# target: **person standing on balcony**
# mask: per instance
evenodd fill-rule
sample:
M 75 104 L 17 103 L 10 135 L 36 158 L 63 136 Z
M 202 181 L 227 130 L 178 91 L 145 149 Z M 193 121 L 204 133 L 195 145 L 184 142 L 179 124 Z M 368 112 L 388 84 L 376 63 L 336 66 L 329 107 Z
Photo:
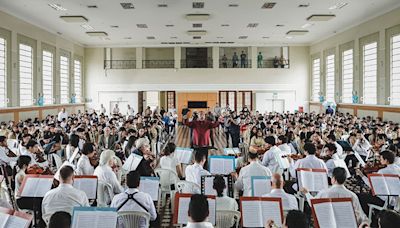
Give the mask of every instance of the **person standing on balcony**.
M 258 68 L 262 68 L 263 56 L 261 52 L 260 51 L 257 57 L 257 66 Z
M 244 52 L 243 50 L 240 56 L 241 66 L 241 68 L 246 68 L 246 58 L 247 56 Z
M 221 60 L 222 60 L 222 64 L 223 68 L 227 68 L 227 59 L 226 54 L 224 54 Z
M 286 64 L 286 60 L 282 55 L 279 62 L 282 69 L 283 68 L 284 68 Z
M 235 51 L 234 54 L 232 58 L 232 66 L 233 68 L 237 68 L 239 59 Z
M 277 56 L 276 55 L 273 61 L 273 64 L 274 68 L 278 68 L 279 66 L 279 60 Z

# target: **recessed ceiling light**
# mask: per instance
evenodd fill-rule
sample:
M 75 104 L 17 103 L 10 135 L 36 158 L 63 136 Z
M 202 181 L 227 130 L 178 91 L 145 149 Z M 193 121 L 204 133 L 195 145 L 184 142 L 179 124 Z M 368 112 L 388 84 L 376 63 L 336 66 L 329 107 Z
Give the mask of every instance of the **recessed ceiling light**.
M 132 37 L 124 37 L 124 39 L 128 40 L 132 39 Z
M 298 7 L 301 8 L 305 8 L 309 7 L 310 4 L 308 3 L 304 4 L 299 4 Z
M 147 28 L 149 27 L 145 24 L 137 24 L 135 25 L 139 28 Z
M 147 36 L 146 38 L 150 40 L 151 39 L 155 39 L 155 37 L 153 36 Z
M 201 36 L 193 36 L 193 39 L 201 39 Z
M 170 39 L 177 39 L 179 37 L 173 36 L 175 37 L 170 37 Z
M 224 37 L 220 36 L 215 38 L 219 39 L 222 39 Z
M 87 18 L 83 16 L 78 15 L 76 16 L 60 16 L 60 19 L 64 20 L 65 22 L 72 23 L 84 23 L 88 22 L 88 19 Z
M 210 16 L 210 14 L 186 14 L 185 18 L 190 21 L 199 21 L 208 20 Z
M 87 24 L 83 24 L 80 26 L 87 30 L 92 30 L 95 29 L 91 26 Z
M 99 7 L 96 5 L 88 5 L 87 8 L 91 9 L 95 9 Z
M 120 3 L 120 5 L 121 5 L 123 9 L 134 9 L 135 8 L 133 4 L 134 3 Z
M 336 4 L 330 7 L 329 6 L 329 10 L 332 10 L 341 9 L 347 5 L 349 3 L 342 2 L 340 2 Z
M 310 16 L 306 19 L 309 21 L 327 21 L 332 19 L 336 17 L 334 14 L 315 14 Z
M 238 39 L 247 39 L 249 37 L 247 36 L 239 36 Z
M 287 32 L 286 35 L 291 35 L 289 36 L 298 35 L 304 35 L 308 33 L 310 31 L 306 30 L 291 30 Z
M 49 6 L 55 10 L 60 11 L 64 11 L 68 10 L 60 5 L 60 4 L 51 3 L 47 5 Z
M 249 28 L 256 28 L 258 25 L 258 23 L 250 23 L 246 26 Z
M 114 28 L 119 28 L 119 26 L 117 25 L 112 25 L 109 27 Z
M 274 2 L 267 2 L 263 4 L 261 8 L 264 9 L 271 9 L 277 4 Z
M 207 31 L 203 30 L 190 30 L 186 32 L 188 33 L 187 34 L 191 36 L 199 36 L 206 35 L 207 33 Z
M 312 27 L 314 24 L 312 23 L 307 23 L 302 26 L 301 27 L 305 29 L 306 28 Z
M 287 36 L 284 38 L 288 39 L 292 39 L 294 37 L 290 36 Z
M 204 8 L 204 2 L 193 2 L 192 5 L 193 8 Z
M 284 25 L 282 24 L 277 24 L 276 27 L 284 27 Z
M 231 25 L 227 24 L 221 24 L 222 27 L 229 27 Z
M 94 31 L 92 32 L 86 32 L 87 35 L 97 37 L 104 37 L 109 35 L 105 32 L 103 31 Z
M 166 8 L 169 6 L 166 4 L 158 4 L 157 6 L 160 8 Z
M 238 7 L 240 5 L 236 4 L 229 4 L 228 7 Z
M 269 39 L 271 37 L 264 36 L 261 38 L 265 39 Z
M 192 24 L 193 28 L 202 28 L 202 24 L 200 23 L 194 23 L 196 24 Z
M 174 25 L 172 24 L 168 24 L 164 26 L 168 27 L 174 27 Z

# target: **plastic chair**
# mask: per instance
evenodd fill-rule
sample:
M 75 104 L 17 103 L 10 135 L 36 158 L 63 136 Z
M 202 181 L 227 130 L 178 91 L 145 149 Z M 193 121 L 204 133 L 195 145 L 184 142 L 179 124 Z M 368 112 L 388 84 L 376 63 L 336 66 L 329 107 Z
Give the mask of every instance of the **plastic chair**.
M 223 210 L 217 210 L 216 213 L 216 228 L 234 227 L 238 228 L 240 223 L 241 213 L 237 211 Z
M 150 226 L 150 214 L 146 212 L 136 211 L 124 211 L 122 212 L 118 212 L 117 223 L 117 228 L 128 228 L 132 227 L 147 228 Z
M 186 193 L 199 194 L 201 193 L 201 189 L 200 186 L 195 183 L 187 181 L 178 181 L 176 184 L 177 191 L 180 193 Z
M 379 206 L 374 204 L 368 204 L 369 208 L 369 210 L 368 217 L 369 221 L 373 221 L 372 220 L 373 211 L 376 210 L 381 211 L 387 208 L 388 206 L 388 200 L 386 200 L 383 206 Z
M 98 182 L 97 197 L 97 201 L 98 207 L 107 207 L 111 204 L 111 200 L 112 200 L 114 196 L 113 191 L 111 184 L 107 183 L 104 182 L 99 180 Z
M 164 207 L 166 200 L 167 194 L 171 194 L 169 195 L 172 196 L 171 190 L 171 185 L 175 185 L 175 184 L 179 179 L 176 173 L 175 174 L 172 170 L 166 169 L 158 168 L 154 170 L 156 176 L 160 178 L 160 183 L 161 187 L 159 192 L 160 196 L 159 198 L 158 207 L 160 210 L 160 202 L 162 207 L 163 205 Z

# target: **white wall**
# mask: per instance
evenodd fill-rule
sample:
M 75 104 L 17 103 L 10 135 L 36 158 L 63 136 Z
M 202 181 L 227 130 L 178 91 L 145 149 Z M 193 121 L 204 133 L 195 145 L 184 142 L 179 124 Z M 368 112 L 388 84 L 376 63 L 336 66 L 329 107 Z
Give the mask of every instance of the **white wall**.
M 100 108 L 100 104 L 103 104 L 106 109 L 107 112 L 110 113 L 115 103 L 118 103 L 120 111 L 120 112 L 125 114 L 127 111 L 127 107 L 128 103 L 137 113 L 138 107 L 138 94 L 137 92 L 129 91 L 124 91 L 118 90 L 116 91 L 98 91 L 97 95 L 95 98 L 95 103 L 99 105 L 93 106 L 91 107 L 97 110 L 101 109 Z
M 309 47 L 295 46 L 289 50 L 291 64 L 289 69 L 200 69 L 138 69 L 116 70 L 103 70 L 103 48 L 85 48 L 85 59 L 86 91 L 87 98 L 93 101 L 87 104 L 90 107 L 99 107 L 98 93 L 101 91 L 124 91 L 128 92 L 139 91 L 205 91 L 232 90 L 236 91 L 241 90 L 266 91 L 295 91 L 295 100 L 291 107 L 308 106 L 309 94 L 309 85 L 308 81 L 309 73 Z
M 298 110 L 298 106 L 296 106 L 297 102 L 296 101 L 296 91 L 294 90 L 292 91 L 280 91 L 256 92 L 255 97 L 255 110 L 259 111 L 262 113 L 266 112 L 277 111 L 276 107 L 275 110 L 271 110 L 271 101 L 274 100 L 283 100 L 284 102 L 284 110 L 282 111 L 288 111 L 293 112 L 296 110 Z

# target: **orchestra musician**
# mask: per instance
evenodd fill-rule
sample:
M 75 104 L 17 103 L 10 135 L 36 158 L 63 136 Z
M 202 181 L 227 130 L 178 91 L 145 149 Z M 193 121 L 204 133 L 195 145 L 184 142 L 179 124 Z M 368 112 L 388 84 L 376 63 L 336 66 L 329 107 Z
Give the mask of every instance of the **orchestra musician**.
M 13 166 L 17 160 L 17 155 L 11 151 L 8 147 L 7 142 L 7 138 L 4 136 L 0 136 L 0 164 L 6 164 L 10 166 Z
M 100 157 L 99 164 L 95 169 L 94 171 L 94 175 L 97 176 L 99 181 L 103 181 L 105 183 L 109 183 L 111 186 L 114 194 L 122 193 L 123 189 L 120 183 L 117 178 L 116 174 L 113 172 L 112 167 L 114 165 L 114 161 L 113 157 L 115 156 L 115 152 L 111 150 L 106 150 L 101 153 Z
M 138 138 L 136 142 L 136 148 L 132 153 L 142 156 L 143 158 L 140 162 L 137 168 L 137 169 L 140 173 L 141 176 L 152 176 L 154 173 L 154 169 L 156 165 L 156 161 L 154 156 L 150 148 L 149 140 L 146 138 Z
M 75 171 L 77 175 L 93 175 L 95 167 L 92 163 L 93 157 L 97 160 L 96 162 L 98 166 L 98 158 L 96 155 L 96 149 L 93 143 L 85 143 L 82 150 L 81 151 L 82 154 L 79 159 L 76 166 L 76 170 Z

